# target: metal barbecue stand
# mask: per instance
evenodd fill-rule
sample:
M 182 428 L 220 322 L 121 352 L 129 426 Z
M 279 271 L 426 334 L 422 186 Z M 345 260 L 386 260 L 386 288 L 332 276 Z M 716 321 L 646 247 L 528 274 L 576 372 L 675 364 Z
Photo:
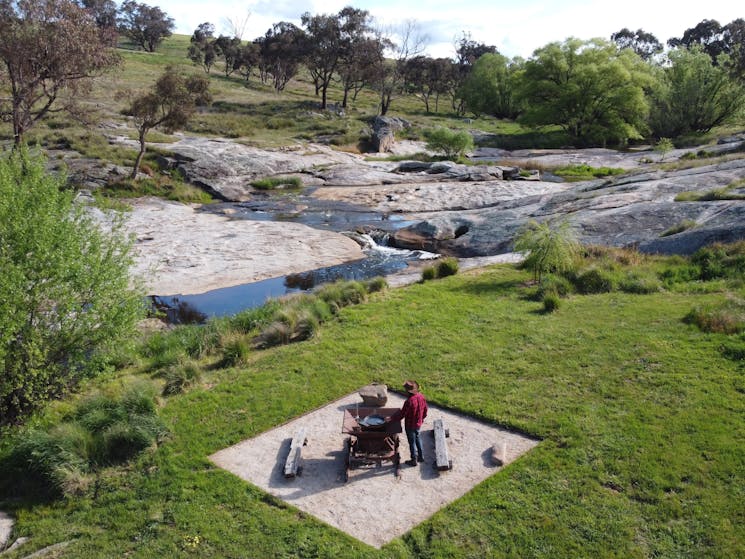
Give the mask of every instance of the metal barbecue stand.
M 362 465 L 374 465 L 381 468 L 383 461 L 393 461 L 395 476 L 400 476 L 399 434 L 402 432 L 401 421 L 386 421 L 379 425 L 367 425 L 365 419 L 371 416 L 372 419 L 382 418 L 387 419 L 397 412 L 398 408 L 356 407 L 344 410 L 342 432 L 349 435 L 345 440 L 345 464 L 344 483 L 349 480 L 349 470 Z

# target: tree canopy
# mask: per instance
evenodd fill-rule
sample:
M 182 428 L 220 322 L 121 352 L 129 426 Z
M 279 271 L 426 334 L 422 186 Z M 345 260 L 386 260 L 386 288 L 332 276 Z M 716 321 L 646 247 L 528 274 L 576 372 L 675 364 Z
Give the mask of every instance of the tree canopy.
M 75 115 L 82 115 L 75 100 L 90 87 L 89 79 L 116 65 L 119 60 L 118 55 L 108 46 L 111 42 L 107 30 L 99 28 L 91 15 L 71 0 L 29 0 L 21 2 L 4 0 L 0 4 L 0 88 L 8 92 L 8 97 L 0 99 L 0 119 L 12 122 L 15 145 L 21 145 L 25 134 L 36 122 L 52 112 L 67 111 Z
M 159 44 L 166 38 L 172 35 L 175 25 L 174 20 L 159 8 L 131 0 L 125 0 L 120 9 L 118 21 L 120 31 L 137 45 L 150 52 L 154 52 Z
M 47 174 L 43 157 L 31 155 L 23 148 L 0 157 L 0 318 L 0 424 L 12 424 L 20 421 L 44 402 L 73 388 L 85 376 L 97 373 L 95 356 L 97 350 L 108 347 L 132 332 L 144 309 L 142 295 L 130 287 L 131 243 L 116 226 L 110 233 L 104 232 L 73 199 L 74 193 L 65 187 L 65 177 Z
M 533 57 L 525 63 L 525 69 L 521 79 L 521 96 L 525 103 L 520 120 L 527 125 L 559 125 L 567 132 L 572 141 L 580 145 L 595 143 L 603 145 L 609 142 L 623 143 L 630 139 L 642 138 L 647 128 L 648 105 L 644 90 L 652 83 L 651 69 L 630 49 L 620 49 L 614 44 L 601 39 L 586 41 L 571 38 L 562 43 L 555 42 L 535 51 Z
M 519 113 L 520 102 L 517 90 L 517 76 L 522 64 L 512 62 L 502 55 L 494 53 L 485 53 L 475 63 L 472 70 L 463 82 L 460 93 L 466 108 L 476 114 L 489 114 L 501 118 L 515 118 Z

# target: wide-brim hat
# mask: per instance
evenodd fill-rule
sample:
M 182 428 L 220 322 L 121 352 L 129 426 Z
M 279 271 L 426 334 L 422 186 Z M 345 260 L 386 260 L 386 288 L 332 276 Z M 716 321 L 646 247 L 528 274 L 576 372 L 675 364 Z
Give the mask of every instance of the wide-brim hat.
M 407 393 L 412 394 L 414 394 L 418 392 L 418 383 L 415 381 L 408 380 L 404 382 L 403 387 Z

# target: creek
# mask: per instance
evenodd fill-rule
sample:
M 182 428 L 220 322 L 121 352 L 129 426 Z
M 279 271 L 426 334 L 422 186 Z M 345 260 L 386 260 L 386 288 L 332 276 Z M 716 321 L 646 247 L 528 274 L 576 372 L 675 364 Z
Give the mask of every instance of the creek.
M 388 233 L 412 223 L 397 215 L 388 215 L 342 203 L 321 202 L 305 194 L 262 194 L 250 202 L 210 204 L 199 210 L 227 215 L 234 219 L 295 222 L 319 229 L 347 234 L 362 246 L 365 257 L 352 262 L 220 289 L 193 295 L 174 294 L 149 296 L 150 304 L 162 314 L 167 322 L 174 324 L 203 323 L 213 317 L 226 316 L 263 305 L 268 299 L 310 290 L 321 284 L 341 280 L 362 280 L 394 273 L 406 268 L 409 262 L 436 258 L 437 255 L 423 251 L 402 250 L 387 246 Z

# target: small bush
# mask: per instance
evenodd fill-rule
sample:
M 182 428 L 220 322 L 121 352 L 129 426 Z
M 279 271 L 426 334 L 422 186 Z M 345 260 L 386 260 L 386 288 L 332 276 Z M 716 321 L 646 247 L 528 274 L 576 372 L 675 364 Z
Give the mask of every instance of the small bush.
M 437 277 L 441 278 L 457 274 L 459 268 L 459 264 L 457 258 L 451 257 L 447 257 L 439 261 L 436 266 Z
M 245 364 L 249 358 L 251 349 L 249 341 L 244 335 L 236 334 L 229 334 L 223 341 L 223 359 L 222 364 L 227 367 Z
M 549 313 L 555 312 L 560 306 L 561 300 L 558 294 L 554 293 L 546 293 L 543 298 L 543 304 L 544 312 Z
M 270 323 L 267 327 L 263 329 L 257 340 L 260 346 L 270 347 L 287 344 L 291 341 L 292 329 L 286 324 L 279 321 Z
M 363 281 L 363 284 L 368 292 L 369 293 L 373 293 L 381 291 L 387 288 L 388 284 L 385 278 L 380 276 Z
M 164 374 L 165 382 L 162 392 L 164 396 L 176 395 L 181 393 L 200 382 L 201 378 L 201 369 L 194 361 L 188 361 L 184 363 L 170 367 Z
M 729 299 L 726 303 L 716 306 L 707 306 L 697 307 L 691 310 L 684 318 L 684 322 L 698 326 L 703 331 L 709 333 L 734 334 L 745 331 L 745 302 L 738 300 Z
M 437 271 L 435 266 L 428 266 L 422 269 L 422 281 L 427 281 L 436 279 L 437 275 Z
M 579 274 L 574 281 L 578 292 L 584 294 L 594 294 L 611 292 L 614 286 L 612 276 L 607 272 L 594 267 Z
M 473 138 L 467 131 L 453 131 L 443 127 L 438 127 L 425 131 L 426 145 L 429 150 L 442 154 L 449 159 L 457 159 L 465 154 L 466 151 L 473 149 Z
M 279 300 L 271 300 L 260 307 L 240 312 L 229 319 L 229 327 L 239 332 L 246 334 L 271 322 L 272 318 L 275 314 L 280 306 Z
M 536 294 L 536 300 L 542 301 L 547 294 L 555 294 L 561 297 L 566 297 L 572 292 L 573 287 L 570 281 L 563 276 L 552 274 L 545 274 L 541 279 Z

